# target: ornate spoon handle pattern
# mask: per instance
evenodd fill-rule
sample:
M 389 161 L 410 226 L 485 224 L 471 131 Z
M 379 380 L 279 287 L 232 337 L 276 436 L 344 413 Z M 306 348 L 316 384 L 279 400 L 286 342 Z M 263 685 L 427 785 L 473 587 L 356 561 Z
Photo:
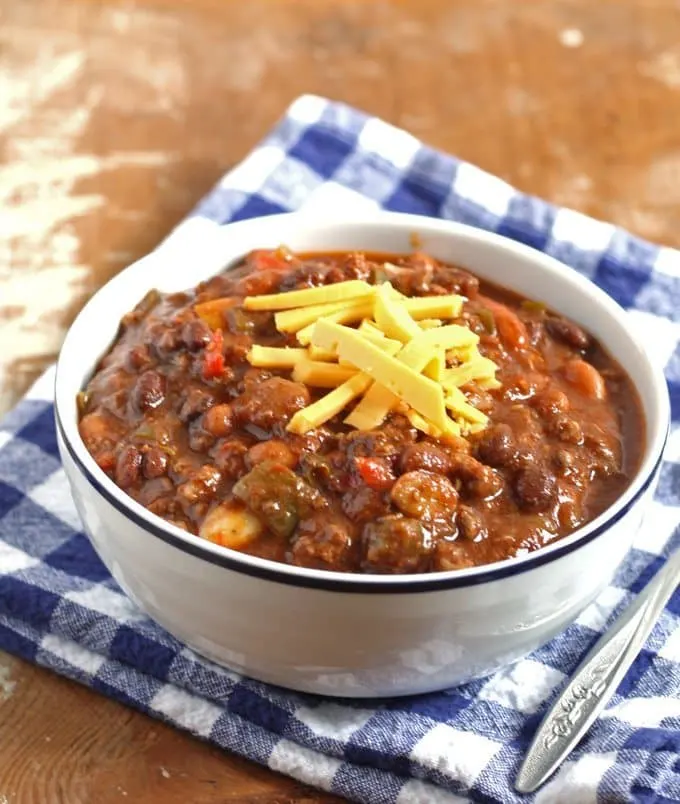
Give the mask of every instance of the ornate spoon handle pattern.
M 571 680 L 547 713 L 538 729 L 518 774 L 515 785 L 519 793 L 531 793 L 541 786 L 558 767 L 587 731 L 612 695 L 642 647 L 667 602 L 680 582 L 680 552 L 677 552 L 667 563 L 632 604 L 626 609 L 596 643 L 576 670 Z

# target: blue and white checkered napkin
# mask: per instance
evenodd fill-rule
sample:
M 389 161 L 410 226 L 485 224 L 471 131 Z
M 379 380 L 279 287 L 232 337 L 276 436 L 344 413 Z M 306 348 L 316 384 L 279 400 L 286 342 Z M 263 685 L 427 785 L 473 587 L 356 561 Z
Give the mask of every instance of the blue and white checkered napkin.
M 329 211 L 385 208 L 459 220 L 504 234 L 557 257 L 597 283 L 630 310 L 630 322 L 666 370 L 673 403 L 673 430 L 654 507 L 615 583 L 559 638 L 496 676 L 441 693 L 383 702 L 346 702 L 290 693 L 228 674 L 194 655 L 139 612 L 115 585 L 82 533 L 57 454 L 51 399 L 52 377 L 45 376 L 0 426 L 0 646 L 251 759 L 316 786 L 369 804 L 517 801 L 511 783 L 529 741 L 551 697 L 619 608 L 630 602 L 680 539 L 680 252 L 655 247 L 613 227 L 524 195 L 475 167 L 429 149 L 408 134 L 338 103 L 307 95 L 296 101 L 273 132 L 202 201 L 195 214 L 220 223 L 303 207 Z M 680 801 L 680 592 L 673 599 L 605 713 L 552 781 L 528 800 L 544 802 Z M 164 246 L 171 249 L 183 224 Z

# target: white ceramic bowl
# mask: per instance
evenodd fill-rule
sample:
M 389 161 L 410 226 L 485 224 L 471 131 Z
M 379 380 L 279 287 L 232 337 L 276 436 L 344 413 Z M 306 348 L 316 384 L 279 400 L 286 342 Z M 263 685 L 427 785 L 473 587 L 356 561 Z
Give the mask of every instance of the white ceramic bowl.
M 565 628 L 605 585 L 629 548 L 655 484 L 670 420 L 666 382 L 631 334 L 626 313 L 595 286 L 550 257 L 506 239 L 462 225 L 401 214 L 382 214 L 368 220 L 326 221 L 298 214 L 268 217 L 220 227 L 196 218 L 169 242 L 113 279 L 88 302 L 68 333 L 59 360 L 56 387 L 56 408 L 59 445 L 78 511 L 95 548 L 122 588 L 157 622 L 201 654 L 225 666 L 261 680 L 307 692 L 356 697 L 420 693 L 448 687 L 489 672 L 531 651 Z M 79 438 L 75 398 L 116 334 L 119 319 L 153 287 L 170 292 L 194 286 L 254 248 L 287 245 L 295 250 L 365 250 L 409 253 L 413 234 L 417 234 L 425 251 L 545 303 L 589 329 L 626 368 L 640 393 L 646 420 L 646 440 L 641 467 L 628 490 L 603 514 L 571 535 L 535 553 L 483 567 L 441 573 L 404 576 L 345 575 L 278 564 L 213 545 L 168 524 L 132 500 L 99 469 Z

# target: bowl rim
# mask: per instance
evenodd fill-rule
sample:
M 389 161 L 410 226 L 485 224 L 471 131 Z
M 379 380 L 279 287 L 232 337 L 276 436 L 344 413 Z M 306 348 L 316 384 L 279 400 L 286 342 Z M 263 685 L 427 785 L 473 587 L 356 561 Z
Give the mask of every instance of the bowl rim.
M 625 516 L 653 484 L 661 465 L 670 427 L 670 406 L 664 374 L 641 346 L 639 352 L 654 380 L 653 393 L 658 425 L 655 432 L 647 432 L 647 454 L 625 491 L 602 514 L 571 533 L 531 553 L 476 567 L 441 572 L 392 575 L 349 573 L 304 568 L 257 557 L 208 542 L 169 523 L 149 511 L 119 488 L 96 464 L 80 437 L 75 419 L 69 424 L 62 409 L 69 401 L 70 392 L 62 387 L 63 367 L 70 357 L 72 332 L 94 300 L 115 291 L 117 279 L 141 269 L 142 264 L 151 259 L 163 259 L 175 235 L 171 235 L 157 250 L 135 262 L 114 277 L 95 293 L 83 308 L 70 327 L 59 355 L 55 375 L 55 422 L 58 436 L 70 458 L 91 488 L 125 517 L 150 535 L 183 552 L 217 566 L 261 579 L 288 585 L 345 593 L 417 593 L 469 587 L 504 579 L 540 567 L 572 552 L 591 542 Z M 566 279 L 593 298 L 603 312 L 624 323 L 625 310 L 593 283 L 553 257 L 509 238 L 464 224 L 416 215 L 380 211 L 369 217 L 339 216 L 332 224 L 339 227 L 391 227 L 397 230 L 429 232 L 454 238 L 458 236 L 489 245 L 533 263 L 538 270 L 567 272 Z M 276 222 L 282 224 L 288 221 L 312 228 L 321 225 L 329 226 L 327 220 L 306 212 L 296 212 L 255 218 L 219 226 L 210 222 L 212 230 L 218 228 L 220 240 L 237 227 L 245 231 Z M 71 389 L 74 408 L 77 389 Z M 650 426 L 649 416 L 645 416 L 648 431 Z M 175 239 L 181 240 L 181 226 Z

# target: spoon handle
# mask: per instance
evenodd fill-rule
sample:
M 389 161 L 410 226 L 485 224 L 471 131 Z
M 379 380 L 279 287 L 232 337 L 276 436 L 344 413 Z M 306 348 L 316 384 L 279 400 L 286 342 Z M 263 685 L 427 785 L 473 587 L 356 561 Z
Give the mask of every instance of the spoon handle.
M 584 735 L 614 692 L 637 655 L 680 580 L 680 551 L 673 556 L 639 595 L 600 638 L 586 656 L 563 691 L 543 719 L 528 750 L 515 782 L 516 789 L 521 793 L 530 793 L 540 787 L 557 768 Z

